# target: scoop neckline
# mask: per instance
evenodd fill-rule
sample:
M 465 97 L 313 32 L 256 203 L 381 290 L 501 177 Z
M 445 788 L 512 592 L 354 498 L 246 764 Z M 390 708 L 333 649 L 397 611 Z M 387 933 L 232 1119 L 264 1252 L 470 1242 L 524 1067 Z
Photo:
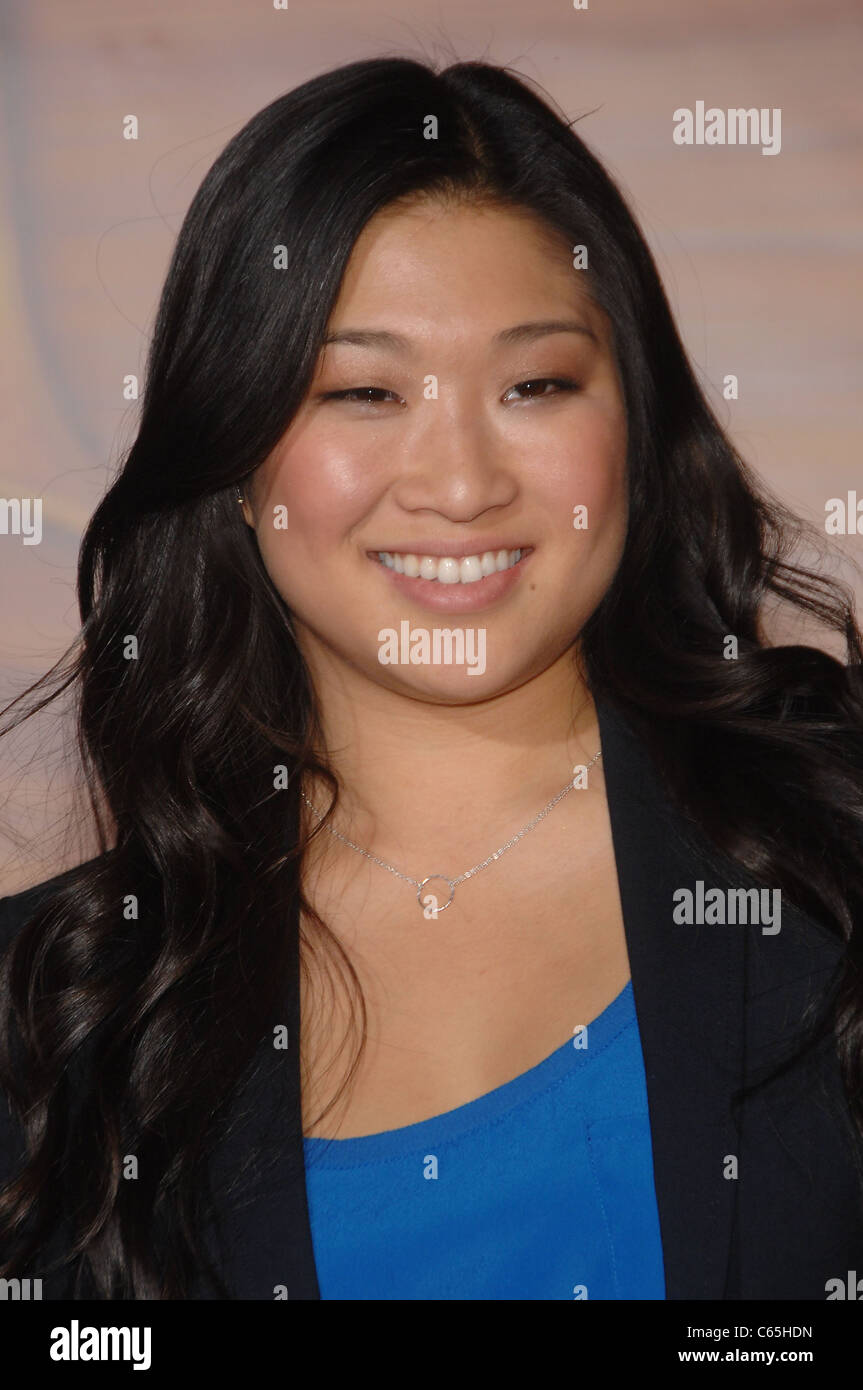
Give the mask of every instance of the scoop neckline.
M 619 993 L 588 1026 L 588 1047 L 576 1047 L 572 1036 L 538 1063 L 507 1082 L 455 1108 L 410 1124 L 365 1135 L 336 1138 L 317 1136 L 303 1137 L 304 1152 L 315 1165 L 324 1164 L 328 1167 L 355 1167 L 364 1163 L 399 1157 L 431 1142 L 438 1146 L 498 1120 L 516 1108 L 533 1100 L 573 1072 L 587 1068 L 599 1058 L 623 1031 L 636 1022 L 631 978 Z

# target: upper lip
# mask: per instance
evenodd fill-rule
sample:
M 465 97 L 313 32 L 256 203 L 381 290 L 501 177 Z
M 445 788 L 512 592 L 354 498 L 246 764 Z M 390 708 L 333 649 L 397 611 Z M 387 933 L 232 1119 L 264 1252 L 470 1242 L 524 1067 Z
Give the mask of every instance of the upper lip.
M 521 549 L 523 554 L 533 548 L 508 538 L 490 537 L 479 537 L 466 540 L 427 540 L 385 545 L 371 549 L 368 553 L 375 555 L 380 553 L 399 554 L 413 554 L 419 557 L 427 556 L 436 557 L 453 557 L 457 558 L 505 550 L 511 551 Z

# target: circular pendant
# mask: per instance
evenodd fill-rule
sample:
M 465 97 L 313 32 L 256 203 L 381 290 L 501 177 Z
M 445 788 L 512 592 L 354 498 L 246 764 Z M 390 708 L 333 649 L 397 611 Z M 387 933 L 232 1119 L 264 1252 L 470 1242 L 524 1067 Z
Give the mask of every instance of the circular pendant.
M 453 901 L 455 888 L 455 883 L 443 875 L 433 874 L 422 880 L 418 887 L 417 898 L 419 904 L 423 909 L 422 892 L 425 885 L 432 881 L 437 880 L 447 883 L 450 891 L 448 901 L 442 905 L 437 907 L 436 912 L 439 913 L 445 910 Z

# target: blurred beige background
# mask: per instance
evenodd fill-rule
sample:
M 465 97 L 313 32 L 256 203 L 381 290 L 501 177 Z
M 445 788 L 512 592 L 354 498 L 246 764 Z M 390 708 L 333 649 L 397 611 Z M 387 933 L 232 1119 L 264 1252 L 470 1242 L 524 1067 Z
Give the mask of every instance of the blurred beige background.
M 0 535 L 0 706 L 53 664 L 76 633 L 75 560 L 82 531 L 135 428 L 135 407 L 122 400 L 123 376 L 142 372 L 148 333 L 171 248 L 190 198 L 217 153 L 251 115 L 282 92 L 339 63 L 383 54 L 496 60 L 538 81 L 568 115 L 623 188 L 655 254 L 685 342 L 708 395 L 742 453 L 788 503 L 823 527 L 825 500 L 862 485 L 859 373 L 863 316 L 861 186 L 863 182 L 863 9 L 857 0 L 655 0 L 593 0 L 581 11 L 568 0 L 399 0 L 294 0 L 278 11 L 269 0 L 155 0 L 118 6 L 115 0 L 6 0 L 0 21 L 3 71 L 0 152 L 0 289 L 5 353 L 0 396 L 0 496 L 43 498 L 43 541 L 26 547 L 18 535 Z M 69 728 L 53 713 L 0 744 L 0 894 L 47 876 L 90 852 L 67 841 Z M 756 146 L 676 146 L 672 112 L 702 100 L 708 106 L 782 109 L 782 152 L 768 157 Z M 740 400 L 723 401 L 720 387 L 727 372 L 739 376 Z M 122 139 L 122 119 L 131 112 L 140 119 L 140 139 Z M 854 536 L 839 544 L 855 561 L 863 539 Z

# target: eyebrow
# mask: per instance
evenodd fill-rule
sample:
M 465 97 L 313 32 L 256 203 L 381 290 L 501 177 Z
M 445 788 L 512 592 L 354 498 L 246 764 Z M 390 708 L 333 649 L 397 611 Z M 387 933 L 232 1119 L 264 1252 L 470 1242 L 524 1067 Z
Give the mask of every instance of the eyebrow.
M 524 323 L 501 331 L 492 340 L 493 346 L 507 346 L 532 342 L 542 337 L 562 333 L 575 333 L 588 337 L 599 347 L 599 340 L 591 329 L 577 320 L 565 319 L 550 319 Z M 405 355 L 414 353 L 414 347 L 410 340 L 399 334 L 383 330 L 348 329 L 325 336 L 323 346 L 340 344 L 362 347 L 376 347 Z

